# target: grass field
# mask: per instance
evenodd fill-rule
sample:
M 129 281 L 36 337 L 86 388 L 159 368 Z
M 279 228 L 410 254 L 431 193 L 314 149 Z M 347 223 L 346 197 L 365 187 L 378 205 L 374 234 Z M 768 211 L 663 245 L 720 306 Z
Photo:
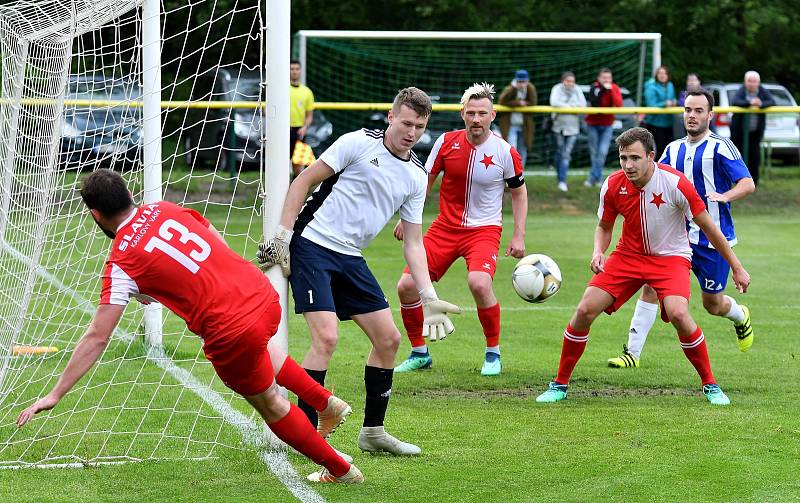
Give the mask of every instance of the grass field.
M 756 341 L 750 353 L 739 353 L 730 322 L 709 316 L 701 309 L 698 286 L 693 284 L 692 313 L 706 334 L 714 373 L 733 403 L 729 408 L 711 407 L 702 396 L 698 376 L 683 355 L 672 328 L 658 321 L 643 352 L 642 368 L 631 370 L 608 369 L 605 359 L 618 355 L 626 337 L 631 304 L 612 317 L 602 316 L 594 325 L 586 351 L 575 372 L 567 402 L 541 406 L 533 401 L 555 374 L 564 328 L 591 274 L 587 267 L 591 252 L 596 192 L 571 179 L 572 191 L 565 195 L 555 191 L 552 178 L 537 177 L 528 179 L 531 202 L 527 239 L 528 251 L 548 254 L 558 262 L 565 277 L 561 292 L 544 305 L 530 305 L 518 299 L 509 285 L 513 259 L 500 259 L 495 286 L 503 310 L 502 329 L 503 374 L 492 379 L 479 376 L 484 341 L 466 282 L 463 262 L 456 263 L 437 289 L 443 298 L 463 305 L 467 312 L 454 319 L 457 331 L 444 342 L 432 344 L 433 370 L 395 376 L 386 429 L 423 447 L 423 455 L 409 460 L 358 453 L 355 441 L 363 415 L 363 365 L 370 345 L 353 323 L 342 324 L 340 341 L 326 383 L 354 406 L 355 413 L 332 437 L 333 446 L 352 454 L 367 478 L 363 487 L 313 486 L 327 501 L 428 501 L 433 502 L 488 501 L 799 501 L 800 491 L 797 470 L 800 453 L 800 356 L 796 343 L 800 275 L 795 267 L 800 257 L 800 175 L 796 169 L 781 169 L 761 185 L 756 194 L 733 209 L 741 242 L 735 249 L 754 279 L 749 293 L 736 297 L 751 307 Z M 218 450 L 218 459 L 206 461 L 154 461 L 99 468 L 0 471 L 0 501 L 287 501 L 293 498 L 253 451 L 242 449 Z M 367 260 L 384 289 L 400 323 L 394 286 L 403 264 L 400 248 L 386 229 L 366 252 Z M 300 361 L 308 346 L 307 330 L 301 316 L 289 315 L 290 350 Z M 315 466 L 300 456 L 289 455 L 297 471 L 304 476 Z M 223 425 L 222 437 L 235 444 L 238 431 Z M 409 345 L 404 338 L 398 360 L 406 355 Z

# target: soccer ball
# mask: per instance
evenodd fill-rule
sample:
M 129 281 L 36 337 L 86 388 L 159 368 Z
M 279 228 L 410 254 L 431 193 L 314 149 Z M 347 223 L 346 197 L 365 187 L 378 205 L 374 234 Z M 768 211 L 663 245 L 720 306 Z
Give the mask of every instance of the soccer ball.
M 512 274 L 512 284 L 515 291 L 523 300 L 534 303 L 540 303 L 549 299 L 559 291 L 562 280 L 560 269 L 553 259 L 543 254 L 531 254 L 521 259 L 516 265 Z

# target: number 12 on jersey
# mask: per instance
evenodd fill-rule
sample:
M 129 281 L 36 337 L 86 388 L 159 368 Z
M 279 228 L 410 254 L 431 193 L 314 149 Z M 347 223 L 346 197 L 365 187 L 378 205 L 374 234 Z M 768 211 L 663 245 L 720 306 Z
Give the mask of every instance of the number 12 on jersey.
M 198 263 L 205 261 L 209 256 L 211 252 L 211 248 L 210 244 L 197 234 L 193 233 L 183 225 L 172 219 L 167 219 L 162 223 L 157 232 L 160 237 L 152 236 L 143 249 L 151 254 L 154 249 L 160 250 L 194 274 L 197 273 L 200 267 Z M 197 247 L 188 252 L 188 255 L 169 243 L 176 239 L 182 244 L 186 244 L 191 243 Z

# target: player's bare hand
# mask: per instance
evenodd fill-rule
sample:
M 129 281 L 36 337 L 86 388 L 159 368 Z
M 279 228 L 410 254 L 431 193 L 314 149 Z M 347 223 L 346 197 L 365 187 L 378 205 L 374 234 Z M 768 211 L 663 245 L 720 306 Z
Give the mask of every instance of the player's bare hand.
M 298 139 L 299 140 L 303 140 L 306 134 L 307 130 L 306 126 L 299 128 L 296 134 Z
M 290 273 L 290 268 L 289 245 L 294 232 L 282 226 L 278 226 L 275 236 L 260 244 L 256 257 L 261 268 L 265 269 L 276 265 L 280 266 L 284 276 L 288 277 Z
M 604 271 L 604 266 L 606 259 L 605 255 L 601 253 L 597 253 L 593 255 L 590 266 L 591 270 L 596 274 Z
M 60 399 L 55 398 L 48 394 L 48 395 L 38 400 L 32 405 L 21 412 L 16 421 L 17 427 L 20 428 L 30 421 L 36 414 L 42 411 L 49 410 L 56 406 Z
M 732 271 L 732 278 L 737 289 L 741 293 L 745 293 L 750 285 L 751 278 L 748 272 L 742 267 Z
M 394 237 L 399 241 L 403 241 L 404 235 L 403 227 L 402 225 L 402 221 L 400 220 L 399 219 L 395 226 L 393 232 Z
M 515 258 L 521 258 L 525 256 L 525 246 L 524 239 L 520 236 L 513 236 L 509 243 L 509 244 L 505 253 L 505 257 L 510 255 Z
M 728 201 L 727 197 L 726 197 L 722 194 L 721 194 L 714 192 L 708 192 L 707 195 L 707 199 L 712 202 L 727 203 Z
M 423 304 L 423 314 L 424 316 L 422 336 L 427 337 L 432 341 L 443 340 L 450 334 L 454 332 L 454 325 L 446 314 L 460 314 L 461 310 L 459 307 L 446 301 L 439 299 L 433 287 L 429 287 L 420 292 L 421 299 Z

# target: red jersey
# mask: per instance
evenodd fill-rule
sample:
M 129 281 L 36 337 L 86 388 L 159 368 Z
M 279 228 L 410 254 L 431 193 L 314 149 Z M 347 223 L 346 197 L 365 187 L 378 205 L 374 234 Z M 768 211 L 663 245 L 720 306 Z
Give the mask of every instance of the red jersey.
M 492 133 L 481 145 L 476 146 L 468 143 L 466 130 L 459 130 L 445 133 L 438 138 L 426 162 L 426 171 L 435 176 L 442 170 L 444 174 L 440 189 L 439 215 L 437 219 L 449 226 L 460 227 L 502 226 L 502 198 L 505 185 L 514 188 L 524 184 L 523 169 L 520 156 L 517 150 L 499 136 Z
M 598 216 L 603 222 L 612 224 L 620 213 L 624 219 L 622 234 L 616 248 L 617 250 L 639 254 L 661 256 L 681 256 L 690 260 L 692 255 L 686 228 L 686 220 L 690 220 L 705 210 L 705 205 L 692 184 L 682 173 L 667 165 L 655 164 L 653 176 L 643 188 L 639 188 L 629 181 L 622 170 L 616 171 L 607 178 L 601 190 Z
M 102 277 L 101 304 L 127 305 L 131 296 L 145 295 L 157 300 L 184 320 L 190 330 L 203 338 L 205 342 L 225 337 L 233 338 L 248 328 L 260 318 L 277 294 L 267 279 L 258 268 L 234 252 L 209 229 L 209 222 L 196 211 L 162 201 L 137 208 L 119 225 Z

